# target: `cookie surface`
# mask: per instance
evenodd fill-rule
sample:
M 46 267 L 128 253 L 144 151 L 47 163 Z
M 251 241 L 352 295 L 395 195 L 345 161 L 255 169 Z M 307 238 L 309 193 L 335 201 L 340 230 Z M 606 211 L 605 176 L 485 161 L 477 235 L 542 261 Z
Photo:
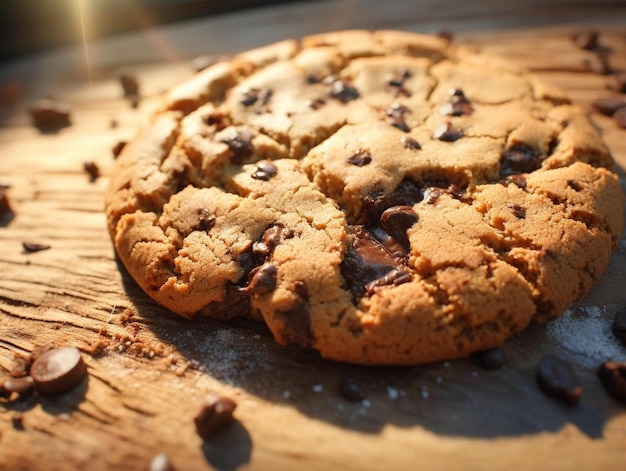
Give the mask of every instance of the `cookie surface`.
M 368 364 L 415 364 L 455 358 L 497 346 L 535 320 L 544 321 L 558 316 L 602 275 L 623 228 L 623 198 L 608 150 L 582 110 L 570 104 L 563 94 L 507 62 L 460 47 L 452 47 L 444 39 L 394 31 L 343 31 L 286 41 L 241 54 L 202 71 L 167 95 L 160 110 L 118 157 L 106 201 L 107 222 L 118 255 L 137 283 L 160 304 L 183 316 L 249 317 L 265 322 L 279 343 L 313 348 L 329 359 Z

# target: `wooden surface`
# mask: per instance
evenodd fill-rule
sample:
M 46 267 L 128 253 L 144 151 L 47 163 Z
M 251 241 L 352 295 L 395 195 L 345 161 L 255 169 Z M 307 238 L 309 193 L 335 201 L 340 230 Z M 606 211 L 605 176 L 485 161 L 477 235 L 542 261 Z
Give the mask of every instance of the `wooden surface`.
M 0 376 L 12 368 L 16 357 L 42 344 L 73 345 L 83 350 L 90 378 L 71 393 L 55 398 L 29 398 L 0 404 L 0 470 L 143 470 L 158 451 L 167 453 L 178 470 L 214 469 L 469 469 L 619 470 L 626 461 L 626 413 L 624 407 L 606 395 L 594 373 L 603 359 L 626 360 L 626 349 L 611 336 L 612 315 L 626 304 L 626 242 L 623 238 L 604 277 L 584 299 L 560 320 L 549 326 L 534 326 L 502 347 L 509 360 L 504 368 L 488 373 L 469 360 L 409 368 L 367 368 L 322 361 L 314 353 L 278 348 L 264 327 L 246 322 L 224 325 L 208 320 L 185 321 L 157 306 L 137 288 L 116 260 L 106 229 L 102 206 L 115 142 L 131 137 L 160 92 L 193 74 L 189 60 L 199 54 L 226 55 L 285 38 L 352 27 L 393 28 L 424 32 L 452 29 L 457 43 L 472 44 L 530 68 L 550 82 L 566 89 L 574 100 L 587 109 L 595 98 L 617 95 L 605 88 L 614 77 L 590 72 L 583 63 L 596 55 L 577 48 L 570 39 L 570 33 L 596 27 L 615 67 L 626 71 L 626 5 L 622 2 L 545 1 L 541 2 L 486 1 L 482 2 L 363 1 L 347 0 L 286 5 L 188 22 L 103 40 L 88 47 L 91 72 L 86 72 L 84 50 L 78 46 L 4 65 L 0 71 L 0 120 L 0 182 L 8 184 L 15 217 L 0 222 Z M 578 407 L 567 407 L 541 394 L 533 379 L 539 357 L 551 351 L 569 359 L 583 383 L 584 393 Z M 203 442 L 195 433 L 192 420 L 206 391 L 226 393 L 237 399 L 236 424 L 211 441 Z M 73 125 L 53 134 L 41 134 L 31 126 L 26 111 L 32 99 L 52 95 L 73 105 Z M 623 188 L 626 163 L 626 134 L 608 117 L 592 114 L 616 158 Z M 121 68 L 139 75 L 145 98 L 136 110 L 123 98 L 116 78 Z M 368 398 L 365 403 L 349 403 L 337 393 L 338 382 L 349 377 L 365 388 Z M 81 167 L 86 160 L 96 161 L 104 175 L 92 183 Z M 29 254 L 21 250 L 23 241 L 51 244 L 50 250 Z M 11 424 L 16 412 L 23 412 L 23 429 Z M 6 99 L 21 90 L 21 99 L 9 105 Z

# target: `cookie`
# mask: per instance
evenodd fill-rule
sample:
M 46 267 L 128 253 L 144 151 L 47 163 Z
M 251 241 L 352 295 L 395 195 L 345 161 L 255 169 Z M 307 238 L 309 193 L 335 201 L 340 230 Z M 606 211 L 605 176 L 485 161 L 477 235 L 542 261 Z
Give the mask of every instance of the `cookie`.
M 416 364 L 457 358 L 496 347 L 533 321 L 549 321 L 586 293 L 602 274 L 623 229 L 623 199 L 609 151 L 581 108 L 572 105 L 563 93 L 504 60 L 452 45 L 442 38 L 392 31 L 344 31 L 286 41 L 244 53 L 206 68 L 164 97 L 160 109 L 117 158 L 106 200 L 107 224 L 120 259 L 138 284 L 161 305 L 186 318 L 203 315 L 228 319 L 242 315 L 266 323 L 278 343 L 317 349 L 324 358 L 364 364 Z

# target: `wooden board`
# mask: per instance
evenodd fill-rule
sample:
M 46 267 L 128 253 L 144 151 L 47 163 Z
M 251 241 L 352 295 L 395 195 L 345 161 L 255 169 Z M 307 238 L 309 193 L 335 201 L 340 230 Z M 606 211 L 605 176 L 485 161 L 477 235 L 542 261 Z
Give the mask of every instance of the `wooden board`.
M 281 39 L 317 32 L 355 27 L 400 29 L 427 32 L 450 29 L 456 32 L 455 41 L 503 55 L 568 91 L 574 101 L 587 109 L 595 98 L 618 95 L 605 88 L 614 77 L 589 71 L 584 62 L 597 59 L 593 53 L 576 48 L 569 36 L 574 32 L 597 27 L 614 68 L 626 70 L 626 6 L 615 2 L 547 1 L 536 7 L 513 1 L 462 2 L 449 0 L 436 3 L 401 0 L 390 2 L 345 0 L 330 2 L 299 3 L 198 20 L 100 40 L 89 45 L 89 74 L 81 45 L 4 65 L 0 70 L 0 92 L 22 90 L 17 103 L 0 105 L 0 182 L 7 182 L 16 217 L 0 223 L 0 375 L 11 369 L 17 355 L 27 354 L 40 344 L 75 345 L 84 352 L 90 378 L 73 392 L 56 398 L 35 398 L 0 403 L 0 470 L 143 470 L 158 451 L 167 453 L 178 470 L 227 469 L 507 469 L 623 469 L 626 458 L 626 413 L 623 406 L 606 395 L 594 372 L 603 359 L 626 360 L 626 351 L 609 331 L 613 314 L 625 305 L 626 242 L 623 238 L 604 277 L 584 299 L 561 319 L 548 326 L 534 326 L 503 346 L 508 365 L 495 372 L 482 371 L 471 359 L 411 368 L 368 368 L 322 361 L 313 353 L 277 347 L 264 327 L 246 321 L 227 325 L 208 320 L 186 321 L 169 313 L 144 296 L 116 260 L 105 226 L 103 196 L 112 162 L 111 148 L 118 140 L 130 138 L 159 93 L 191 75 L 190 59 L 199 54 L 226 55 Z M 549 351 L 569 359 L 583 383 L 584 393 L 578 407 L 568 407 L 541 394 L 534 379 L 538 358 Z M 205 392 L 222 392 L 237 399 L 236 424 L 211 441 L 203 442 L 195 433 L 192 419 Z M 49 94 L 73 104 L 73 125 L 53 134 L 42 134 L 30 126 L 26 111 L 31 100 Z M 616 159 L 623 187 L 626 164 L 626 133 L 609 118 L 592 113 Z M 121 67 L 139 76 L 145 98 L 136 110 L 122 97 L 117 77 Z M 366 389 L 368 401 L 351 404 L 337 393 L 338 382 L 349 377 Z M 81 167 L 86 160 L 97 162 L 104 175 L 92 183 Z M 21 250 L 23 240 L 51 244 L 50 250 L 29 254 Z M 23 411 L 23 428 L 13 426 L 14 413 Z

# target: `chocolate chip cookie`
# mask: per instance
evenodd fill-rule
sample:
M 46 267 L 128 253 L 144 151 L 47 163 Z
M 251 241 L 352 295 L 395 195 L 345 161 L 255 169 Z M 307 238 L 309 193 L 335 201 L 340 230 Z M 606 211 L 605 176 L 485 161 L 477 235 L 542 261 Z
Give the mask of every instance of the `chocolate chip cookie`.
M 327 359 L 367 364 L 415 364 L 455 358 L 494 348 L 532 322 L 552 320 L 588 291 L 604 271 L 623 228 L 623 200 L 610 153 L 583 111 L 570 103 L 563 93 L 506 61 L 462 47 L 453 47 L 443 38 L 393 31 L 345 31 L 290 40 L 247 52 L 208 67 L 164 97 L 162 106 L 116 160 L 106 201 L 108 227 L 119 257 L 135 280 L 155 300 L 181 316 L 249 317 L 266 323 L 278 342 L 316 349 Z

